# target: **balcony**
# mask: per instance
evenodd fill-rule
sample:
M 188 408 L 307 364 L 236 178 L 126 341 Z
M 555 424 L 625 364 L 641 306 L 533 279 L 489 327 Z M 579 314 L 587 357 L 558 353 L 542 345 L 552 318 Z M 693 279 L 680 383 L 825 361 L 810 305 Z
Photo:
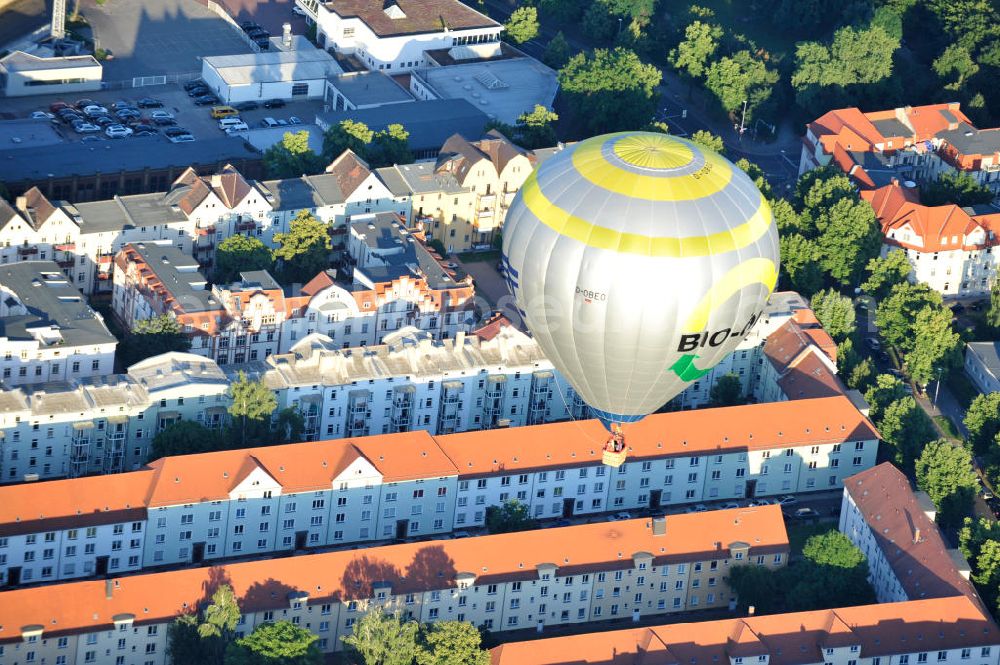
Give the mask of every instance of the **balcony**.
M 113 257 L 111 254 L 102 254 L 97 256 L 97 263 L 102 266 L 111 264 Z
M 216 232 L 216 227 L 213 225 L 209 226 L 196 228 L 195 232 L 198 237 L 214 236 Z
M 17 252 L 18 256 L 32 256 L 38 254 L 38 248 L 35 246 L 21 246 L 17 248 Z
M 254 231 L 257 229 L 257 225 L 256 221 L 252 220 L 246 220 L 238 222 L 235 226 L 235 232 L 240 233 L 247 231 Z
M 68 253 L 63 254 L 63 255 L 55 257 L 55 260 L 58 265 L 63 268 L 70 268 L 74 267 L 75 263 L 75 255 Z
M 76 248 L 75 243 L 64 243 L 60 244 L 53 245 L 54 250 L 58 252 L 73 252 Z
M 317 6 L 318 2 L 315 0 L 301 0 L 294 3 L 304 10 L 313 21 L 317 21 Z

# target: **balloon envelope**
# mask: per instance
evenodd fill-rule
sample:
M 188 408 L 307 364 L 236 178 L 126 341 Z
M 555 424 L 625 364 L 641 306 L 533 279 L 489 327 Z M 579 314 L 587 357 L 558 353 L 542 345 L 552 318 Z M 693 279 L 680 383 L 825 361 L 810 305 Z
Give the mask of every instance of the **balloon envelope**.
M 635 421 L 661 407 L 735 349 L 757 321 L 777 279 L 779 260 L 778 235 L 769 205 L 748 176 L 716 153 L 680 138 L 662 134 L 628 132 L 595 137 L 566 148 L 544 161 L 527 180 L 508 209 L 503 228 L 503 258 L 508 285 L 530 331 L 558 370 L 604 423 Z

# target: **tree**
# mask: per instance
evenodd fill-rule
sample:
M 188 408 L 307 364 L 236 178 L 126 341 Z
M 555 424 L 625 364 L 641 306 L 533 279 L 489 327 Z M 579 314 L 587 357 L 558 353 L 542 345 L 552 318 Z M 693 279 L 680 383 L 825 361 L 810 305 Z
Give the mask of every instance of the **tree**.
M 906 357 L 906 365 L 911 378 L 918 383 L 925 385 L 935 378 L 943 378 L 955 366 L 961 362 L 960 351 L 961 340 L 959 334 L 952 329 L 952 311 L 943 307 L 928 307 L 918 312 L 913 327 L 913 348 Z
M 876 309 L 876 324 L 882 337 L 891 344 L 907 353 L 913 349 L 912 325 L 920 311 L 929 307 L 940 307 L 942 303 L 941 296 L 924 283 L 912 284 L 904 281 L 892 288 L 888 297 L 880 301 Z
M 781 261 L 780 269 L 786 286 L 791 288 L 808 298 L 822 286 L 823 275 L 818 260 L 819 250 L 814 241 L 808 239 L 797 233 L 793 233 L 780 236 L 779 240 Z
M 858 390 L 862 390 L 871 385 L 874 378 L 874 366 L 869 358 L 864 358 L 849 371 L 847 382 L 848 387 Z
M 830 289 L 817 292 L 812 298 L 811 303 L 813 311 L 825 330 L 836 340 L 840 341 L 852 335 L 856 329 L 855 320 L 856 316 L 854 306 L 850 298 Z
M 294 133 L 285 131 L 282 141 L 273 145 L 265 151 L 263 158 L 264 166 L 268 177 L 277 179 L 298 177 L 304 174 L 313 174 L 322 170 L 321 160 L 309 146 L 309 132 L 304 129 Z
M 338 124 L 330 127 L 324 132 L 323 145 L 323 159 L 328 163 L 349 149 L 359 155 L 363 155 L 374 137 L 374 132 L 364 123 L 346 118 Z
M 281 442 L 286 443 L 301 442 L 304 430 L 304 417 L 302 413 L 296 409 L 291 407 L 287 407 L 278 412 L 275 425 L 275 429 Z
M 559 31 L 548 43 L 543 54 L 543 62 L 550 67 L 557 70 L 560 69 L 567 63 L 571 56 L 571 48 L 562 31 Z
M 767 175 L 763 168 L 745 158 L 741 158 L 735 162 L 735 165 L 747 175 L 767 200 L 773 210 L 778 201 L 787 202 L 783 199 L 775 199 L 770 183 L 766 179 Z
M 126 368 L 147 358 L 169 352 L 187 352 L 191 346 L 191 340 L 184 332 L 180 323 L 167 313 L 138 321 L 118 346 L 117 353 L 119 362 Z
M 494 534 L 528 530 L 534 527 L 535 522 L 529 515 L 528 505 L 516 499 L 511 499 L 498 506 L 487 506 L 485 523 L 489 533 Z
M 411 620 L 402 621 L 398 613 L 386 615 L 380 608 L 368 613 L 354 624 L 352 634 L 341 639 L 365 665 L 411 665 L 419 651 L 417 639 L 420 624 Z
M 554 125 L 558 121 L 559 117 L 555 112 L 544 106 L 536 104 L 532 111 L 524 113 L 518 117 L 517 124 L 515 131 L 517 144 L 524 148 L 531 149 L 554 146 L 558 142 Z
M 858 283 L 863 270 L 870 260 L 878 255 L 881 247 L 882 236 L 871 205 L 857 197 L 841 199 L 815 218 L 816 226 L 820 234 L 817 241 L 821 264 L 827 274 L 842 285 L 846 286 Z
M 784 611 L 784 590 L 779 587 L 780 580 L 771 569 L 763 566 L 749 565 L 738 565 L 731 568 L 729 574 L 729 586 L 736 593 L 740 612 L 745 613 L 751 605 L 757 613 L 768 614 Z
M 234 428 L 238 435 L 238 447 L 246 448 L 249 442 L 258 441 L 264 436 L 269 428 L 269 420 L 277 406 L 277 398 L 262 382 L 249 380 L 244 371 L 240 371 L 237 380 L 230 383 L 227 394 L 231 402 L 228 411 L 234 420 Z
M 873 421 L 879 420 L 882 413 L 890 404 L 906 396 L 905 384 L 895 376 L 888 374 L 881 374 L 875 377 L 875 383 L 865 392 L 865 398 L 869 406 L 870 417 Z
M 730 372 L 720 377 L 712 387 L 710 393 L 710 406 L 717 407 L 739 405 L 745 402 L 743 387 L 738 375 Z
M 970 405 L 964 418 L 964 424 L 969 433 L 968 441 L 976 454 L 984 455 L 990 452 L 1000 431 L 1000 392 L 993 392 L 977 395 Z
M 282 620 L 274 623 L 269 622 L 258 625 L 251 634 L 237 640 L 227 648 L 224 665 L 321 665 L 324 656 L 316 643 L 319 637 L 311 631 L 294 624 L 289 621 Z
M 724 143 L 722 138 L 705 130 L 698 130 L 690 136 L 690 140 L 694 143 L 720 154 L 724 154 Z
M 982 546 L 989 540 L 1000 541 L 1000 522 L 990 518 L 966 518 L 962 528 L 958 531 L 959 548 L 970 564 L 974 571 L 979 567 L 979 558 Z
M 221 441 L 217 432 L 213 431 L 194 421 L 180 420 L 166 427 L 153 438 L 148 461 L 152 461 L 163 457 L 210 452 L 221 448 Z
M 770 199 L 769 202 L 778 229 L 781 234 L 798 233 L 800 222 L 798 214 L 790 202 L 783 198 L 777 198 L 775 199 Z
M 409 133 L 402 124 L 392 123 L 383 130 L 374 133 L 370 143 L 361 154 L 371 168 L 378 168 L 392 166 L 398 164 L 405 164 L 413 161 L 413 155 L 409 147 Z
M 421 642 L 421 647 L 416 656 L 416 665 L 490 665 L 490 653 L 481 648 L 481 634 L 477 628 L 470 623 L 462 621 L 442 621 L 429 626 L 424 630 Z
M 282 262 L 282 271 L 284 279 L 291 282 L 305 282 L 328 267 L 331 242 L 327 224 L 315 217 L 307 210 L 301 210 L 291 222 L 288 233 L 275 233 L 273 239 L 278 248 L 274 250 L 274 257 Z
M 1000 279 L 996 279 L 991 291 L 990 304 L 986 314 L 986 323 L 996 329 L 1000 329 Z
M 953 204 L 962 207 L 991 203 L 994 194 L 986 187 L 979 185 L 971 175 L 964 173 L 946 173 L 941 174 L 937 180 L 929 183 L 921 189 L 921 202 L 926 205 L 933 206 Z
M 539 24 L 536 7 L 530 6 L 522 6 L 513 11 L 509 19 L 505 25 L 506 35 L 514 42 L 518 44 L 522 44 L 533 39 L 539 35 Z
M 654 113 L 656 106 L 655 90 L 661 81 L 661 73 L 655 66 L 644 64 L 634 52 L 619 47 L 614 49 L 597 49 L 591 54 L 579 53 L 572 57 L 559 72 L 559 82 L 569 105 L 592 133 L 640 128 Z
M 808 560 L 818 565 L 849 569 L 864 567 L 867 572 L 866 558 L 860 549 L 852 543 L 848 537 L 836 530 L 832 530 L 809 537 L 803 547 L 803 556 Z
M 233 588 L 227 584 L 222 584 L 213 593 L 210 604 L 204 610 L 202 623 L 198 627 L 198 633 L 201 638 L 216 637 L 221 638 L 225 641 L 229 641 L 234 634 L 241 616 L 241 611 Z
M 686 27 L 683 39 L 674 50 L 670 52 L 668 59 L 671 65 L 677 70 L 687 74 L 691 79 L 699 79 L 704 76 L 709 61 L 718 49 L 723 32 L 720 27 L 699 21 L 694 21 Z
M 217 282 L 227 284 L 237 280 L 240 272 L 271 269 L 272 263 L 271 250 L 257 237 L 238 234 L 229 237 L 222 241 L 216 249 L 215 276 Z
M 217 663 L 222 652 L 211 640 L 203 640 L 198 633 L 198 617 L 193 614 L 180 614 L 167 628 L 167 652 L 170 662 L 174 665 L 184 665 L 188 663 Z
M 870 260 L 866 268 L 868 275 L 866 281 L 862 283 L 861 287 L 864 292 L 877 300 L 881 300 L 888 296 L 893 287 L 906 281 L 912 269 L 911 265 L 905 251 L 893 248 L 885 257 L 876 257 Z
M 916 461 L 915 466 L 917 486 L 928 494 L 938 509 L 937 521 L 944 527 L 958 526 L 966 515 L 971 511 L 974 495 L 979 486 L 979 481 L 969 451 L 944 439 L 938 439 L 927 444 Z
M 950 90 L 962 90 L 967 79 L 975 75 L 979 70 L 979 65 L 974 61 L 970 52 L 966 47 L 954 43 L 949 45 L 939 57 L 935 59 L 932 65 L 933 70 L 943 79 L 954 79 L 948 83 L 943 88 Z
M 891 447 L 895 463 L 907 469 L 912 469 L 914 462 L 926 444 L 934 439 L 935 432 L 928 416 L 916 403 L 913 397 L 907 396 L 893 402 L 887 406 L 881 418 L 877 424 L 885 442 Z
M 767 68 L 764 62 L 756 58 L 748 50 L 741 50 L 730 56 L 723 57 L 709 65 L 706 73 L 705 87 L 713 93 L 725 111 L 732 113 L 742 110 L 743 102 L 747 101 L 745 119 L 752 119 L 759 108 L 770 99 L 775 85 L 779 79 L 778 71 Z

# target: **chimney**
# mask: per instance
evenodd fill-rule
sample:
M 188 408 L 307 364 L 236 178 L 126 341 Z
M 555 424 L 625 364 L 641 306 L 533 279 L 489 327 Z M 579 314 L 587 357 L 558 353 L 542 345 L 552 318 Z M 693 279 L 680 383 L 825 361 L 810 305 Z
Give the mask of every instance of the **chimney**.
M 106 599 L 112 599 L 113 595 L 113 580 L 109 578 L 105 580 L 105 593 Z
M 663 536 L 666 532 L 665 517 L 661 516 L 652 518 L 652 532 L 654 536 Z
M 921 532 L 919 528 L 915 528 L 914 536 L 913 539 L 913 543 L 916 544 L 920 542 L 920 540 Z
M 210 183 L 212 188 L 217 188 L 221 187 L 221 174 L 213 174 L 210 178 Z
M 16 208 L 22 211 L 27 210 L 27 197 L 23 195 L 16 197 L 15 204 Z
M 282 24 L 282 43 L 283 49 L 287 51 L 292 49 L 292 40 L 291 25 L 288 21 Z
M 455 348 L 458 349 L 464 347 L 466 333 L 462 330 L 458 330 L 455 335 Z

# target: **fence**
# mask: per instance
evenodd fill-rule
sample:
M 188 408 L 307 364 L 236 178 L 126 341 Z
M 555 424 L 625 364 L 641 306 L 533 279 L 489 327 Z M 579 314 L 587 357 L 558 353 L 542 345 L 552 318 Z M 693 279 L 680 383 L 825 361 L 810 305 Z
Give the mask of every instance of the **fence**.
M 200 78 L 201 72 L 186 72 L 163 75 L 142 76 L 124 80 L 106 81 L 102 81 L 102 89 L 109 90 L 115 90 L 137 88 L 148 86 L 163 85 L 174 83 L 181 83 Z

